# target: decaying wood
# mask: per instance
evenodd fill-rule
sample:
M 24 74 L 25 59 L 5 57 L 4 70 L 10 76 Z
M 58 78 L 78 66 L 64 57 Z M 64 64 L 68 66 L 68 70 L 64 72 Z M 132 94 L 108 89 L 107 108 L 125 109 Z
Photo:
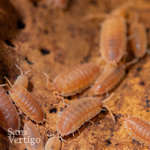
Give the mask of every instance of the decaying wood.
M 50 6 L 46 5 L 47 0 L 0 0 L 0 20 L 1 24 L 0 29 L 0 73 L 0 84 L 4 84 L 3 76 L 7 76 L 10 80 L 12 84 L 20 73 L 15 66 L 17 63 L 23 71 L 31 69 L 32 70 L 28 76 L 30 81 L 29 84 L 28 89 L 37 100 L 46 114 L 46 118 L 49 123 L 46 122 L 42 125 L 38 125 L 38 129 L 45 145 L 49 134 L 56 134 L 57 113 L 65 109 L 65 104 L 61 101 L 55 98 L 46 85 L 46 79 L 43 73 L 43 71 L 47 73 L 52 80 L 59 74 L 78 64 L 91 61 L 97 63 L 100 56 L 99 51 L 99 36 L 100 28 L 99 24 L 102 20 L 83 21 L 83 17 L 89 14 L 101 12 L 104 13 L 108 13 L 118 6 L 126 2 L 125 0 L 100 0 L 102 1 L 94 0 L 70 0 L 69 7 L 65 10 L 59 9 L 55 9 Z M 135 149 L 147 150 L 148 148 L 143 146 L 129 136 L 124 127 L 124 120 L 130 115 L 136 115 L 150 122 L 149 116 L 150 110 L 150 96 L 149 92 L 150 86 L 150 57 L 147 55 L 136 64 L 129 68 L 126 76 L 116 89 L 114 89 L 115 94 L 110 102 L 108 104 L 116 118 L 118 120 L 114 123 L 110 117 L 105 117 L 109 111 L 104 111 L 92 119 L 95 124 L 87 123 L 80 130 L 80 136 L 77 131 L 74 138 L 71 134 L 65 137 L 66 143 L 62 142 L 62 146 L 61 150 L 94 150 Z M 127 10 L 127 19 L 129 23 L 132 20 L 130 16 L 137 11 L 140 13 L 139 21 L 143 23 L 147 29 L 150 28 L 149 15 L 150 17 L 150 2 L 147 0 L 137 0 L 133 6 Z M 26 147 L 24 143 L 18 144 L 10 143 L 6 132 L 0 128 L 0 148 L 14 150 L 25 149 Z M 87 90 L 82 93 L 65 100 L 70 103 L 80 97 L 88 96 L 89 91 Z M 128 45 L 128 51 L 130 51 L 130 47 Z M 23 122 L 21 128 L 23 130 Z

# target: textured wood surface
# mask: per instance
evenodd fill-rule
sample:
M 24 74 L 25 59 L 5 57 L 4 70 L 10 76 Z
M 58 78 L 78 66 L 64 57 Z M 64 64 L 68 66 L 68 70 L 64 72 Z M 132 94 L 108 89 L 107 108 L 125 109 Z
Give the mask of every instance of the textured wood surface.
M 97 62 L 99 58 L 99 42 L 100 22 L 103 20 L 97 20 L 83 21 L 83 17 L 89 14 L 101 12 L 110 13 L 110 11 L 126 2 L 125 0 L 81 0 L 70 0 L 69 8 L 65 10 L 59 9 L 54 9 L 50 6 L 46 5 L 47 0 L 6 0 L 8 1 L 0 0 L 0 73 L 0 82 L 2 85 L 5 81 L 2 76 L 7 76 L 10 80 L 12 84 L 20 73 L 15 66 L 16 63 L 21 67 L 24 72 L 30 69 L 33 69 L 28 75 L 30 82 L 28 89 L 41 105 L 46 115 L 48 122 L 43 125 L 39 125 L 38 128 L 44 143 L 45 144 L 48 138 L 48 134 L 56 133 L 57 113 L 65 108 L 65 104 L 55 98 L 50 90 L 46 85 L 46 78 L 43 74 L 43 71 L 47 73 L 50 77 L 52 79 L 60 73 L 77 64 L 90 61 Z M 102 112 L 92 119 L 94 125 L 89 122 L 80 128 L 80 136 L 77 131 L 74 138 L 71 134 L 63 139 L 68 143 L 62 143 L 62 150 L 112 150 L 117 149 L 145 150 L 149 148 L 143 146 L 129 136 L 124 127 L 124 120 L 129 115 L 136 115 L 150 121 L 149 115 L 150 113 L 150 97 L 149 93 L 150 85 L 150 57 L 147 55 L 136 64 L 130 67 L 124 79 L 114 91 L 115 93 L 108 105 L 111 109 L 117 120 L 115 124 L 107 111 Z M 137 0 L 132 7 L 128 9 L 128 22 L 132 22 L 133 15 L 136 11 L 140 13 L 140 22 L 144 23 L 146 29 L 150 29 L 150 22 L 149 18 L 150 14 L 150 1 L 146 0 Z M 7 134 L 4 130 L 0 128 L 0 150 L 23 150 L 26 148 L 25 144 L 10 144 Z M 89 91 L 85 91 L 80 94 L 71 98 L 68 103 L 80 97 L 87 96 Z M 147 32 L 148 38 L 150 37 L 149 32 Z M 130 51 L 130 46 L 127 47 Z M 23 128 L 23 121 L 22 123 L 22 130 Z

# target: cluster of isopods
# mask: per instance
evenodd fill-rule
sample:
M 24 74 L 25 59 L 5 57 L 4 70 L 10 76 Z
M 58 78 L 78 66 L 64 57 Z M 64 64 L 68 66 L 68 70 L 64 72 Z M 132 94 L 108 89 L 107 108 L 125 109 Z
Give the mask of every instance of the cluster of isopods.
M 7 84 L 0 85 L 0 115 L 1 117 L 0 126 L 5 130 L 11 134 L 15 134 L 20 128 L 20 118 L 17 110 L 15 106 L 16 105 L 21 113 L 23 113 L 33 121 L 37 123 L 42 123 L 47 120 L 45 119 L 44 118 L 44 113 L 38 102 L 32 97 L 31 93 L 27 91 L 28 83 L 28 79 L 26 75 L 30 70 L 23 74 L 22 70 L 16 65 L 17 68 L 21 71 L 21 75 L 17 78 L 13 86 L 6 77 L 4 78 L 8 81 L 9 85 Z M 26 123 L 25 121 L 24 129 L 27 133 L 28 134 L 24 134 L 24 138 L 30 138 L 28 139 L 36 138 L 34 139 L 38 138 L 41 139 L 39 132 L 31 121 L 27 121 Z M 45 146 L 45 150 L 49 150 L 52 148 L 55 150 L 59 149 L 61 145 L 61 142 L 58 137 L 54 136 L 48 140 Z M 28 150 L 33 150 L 37 149 L 42 150 L 43 148 L 43 142 L 39 142 L 34 144 L 30 143 L 26 143 L 26 148 L 27 146 Z M 9 96 L 6 92 L 2 87 L 3 86 L 7 86 L 9 90 Z M 14 101 L 15 105 L 12 103 L 12 99 Z M 54 142 L 58 142 L 56 146 Z
M 51 90 L 53 90 L 56 97 L 60 98 L 64 101 L 63 97 L 71 96 L 81 92 L 89 87 L 91 87 L 90 91 L 91 97 L 81 98 L 78 100 L 71 103 L 59 116 L 57 127 L 57 131 L 58 135 L 53 137 L 48 140 L 45 146 L 45 150 L 51 150 L 49 149 L 59 150 L 61 146 L 61 140 L 58 138 L 61 138 L 72 133 L 74 137 L 74 132 L 79 129 L 84 123 L 88 121 L 102 111 L 102 107 L 106 107 L 110 113 L 113 121 L 116 121 L 110 109 L 105 103 L 110 97 L 102 101 L 98 98 L 91 96 L 99 96 L 105 94 L 109 92 L 122 80 L 125 75 L 125 70 L 127 66 L 133 64 L 138 60 L 124 64 L 122 60 L 126 52 L 126 47 L 128 39 L 129 39 L 134 54 L 136 58 L 140 58 L 144 56 L 147 52 L 147 41 L 145 29 L 143 24 L 139 23 L 137 19 L 130 26 L 129 32 L 130 38 L 126 37 L 127 31 L 125 16 L 125 10 L 133 4 L 128 3 L 113 11 L 109 14 L 100 14 L 100 16 L 105 18 L 101 25 L 100 42 L 100 47 L 101 59 L 105 61 L 105 65 L 101 66 L 99 64 L 91 63 L 91 62 L 83 64 L 76 66 L 61 74 L 56 77 L 51 85 Z M 28 117 L 32 120 L 37 123 L 42 123 L 46 120 L 44 116 L 44 112 L 36 100 L 32 97 L 31 93 L 27 89 L 28 84 L 27 71 L 24 75 L 22 71 L 17 65 L 17 67 L 21 72 L 21 74 L 16 80 L 13 86 L 9 80 L 5 77 L 9 84 L 5 84 L 0 86 L 0 108 L 1 118 L 0 125 L 4 130 L 8 131 L 9 128 L 12 128 L 12 130 L 16 130 L 20 128 L 20 119 L 17 111 L 14 105 L 18 106 L 19 111 L 24 113 Z M 132 116 L 125 119 L 125 126 L 128 132 L 130 132 L 132 137 L 133 137 L 141 143 L 144 143 L 145 146 L 150 146 L 150 142 L 149 138 L 150 134 L 150 126 L 148 122 L 135 116 Z M 24 130 L 28 131 L 30 137 L 40 138 L 40 134 L 31 121 L 24 124 Z M 28 149 L 39 149 L 39 150 L 43 149 L 43 143 L 35 143 L 35 145 L 30 145 L 28 142 L 26 145 Z M 7 86 L 9 90 L 9 94 L 8 96 L 2 86 Z M 94 18 L 94 15 L 90 16 L 87 16 L 86 19 Z M 12 104 L 11 98 L 14 102 L 16 104 Z M 62 1 L 64 5 L 64 3 L 69 1 Z M 46 74 L 48 80 L 48 75 Z
M 135 16 L 134 22 L 130 23 L 129 32 L 129 37 L 127 37 L 127 29 L 125 15 L 125 10 L 129 7 L 133 5 L 133 2 L 129 2 L 114 10 L 109 14 L 99 14 L 99 16 L 106 19 L 101 23 L 100 42 L 100 49 L 101 59 L 105 61 L 105 66 L 100 66 L 94 63 L 87 63 L 74 67 L 67 71 L 59 75 L 53 80 L 53 84 L 51 86 L 55 90 L 55 94 L 60 97 L 60 96 L 65 97 L 77 94 L 91 86 L 92 86 L 90 90 L 93 97 L 96 95 L 100 96 L 109 92 L 122 80 L 125 75 L 125 71 L 126 67 L 137 62 L 139 58 L 142 58 L 147 52 L 147 41 L 146 32 L 143 24 L 139 23 L 137 13 Z M 57 125 L 57 133 L 62 137 L 72 133 L 73 135 L 76 130 L 80 133 L 78 129 L 86 122 L 96 115 L 101 111 L 102 107 L 106 107 L 109 111 L 114 121 L 115 121 L 114 117 L 110 110 L 105 104 L 106 100 L 102 101 L 98 98 L 90 97 L 85 97 L 73 102 L 59 115 L 59 119 Z M 133 137 L 141 143 L 144 143 L 145 146 L 150 146 L 150 142 L 149 138 L 150 134 L 150 124 L 142 119 L 135 116 L 130 116 L 125 121 L 125 126 L 127 130 L 131 135 Z M 123 62 L 127 47 L 127 42 L 130 41 L 131 48 L 136 58 L 132 61 L 125 64 Z M 84 18 L 87 20 L 98 16 L 90 15 Z

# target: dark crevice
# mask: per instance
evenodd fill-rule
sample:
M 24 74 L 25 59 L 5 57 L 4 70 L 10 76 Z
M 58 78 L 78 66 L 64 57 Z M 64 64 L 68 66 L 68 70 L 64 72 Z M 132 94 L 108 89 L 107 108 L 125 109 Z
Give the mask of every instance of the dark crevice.
M 108 140 L 106 140 L 107 146 L 111 145 L 111 142 Z
M 47 49 L 42 49 L 40 50 L 43 55 L 46 55 L 50 53 L 51 52 Z
M 25 25 L 22 21 L 18 20 L 17 23 L 17 28 L 20 29 L 24 29 L 25 27 Z
M 57 109 L 56 108 L 52 108 L 51 110 L 50 108 L 50 113 L 56 113 L 57 111 Z
M 31 62 L 31 60 L 30 62 L 26 56 L 25 59 L 29 65 L 33 65 L 34 63 Z
M 5 42 L 8 46 L 15 47 L 15 45 L 10 42 L 10 41 L 6 39 Z

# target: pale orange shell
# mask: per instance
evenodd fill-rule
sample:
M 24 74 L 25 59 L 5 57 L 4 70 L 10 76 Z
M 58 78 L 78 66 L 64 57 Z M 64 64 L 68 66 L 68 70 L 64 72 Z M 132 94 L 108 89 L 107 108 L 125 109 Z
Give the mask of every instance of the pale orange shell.
M 22 75 L 18 76 L 18 77 L 14 83 L 14 85 L 23 86 L 25 88 L 29 87 L 28 86 L 28 77 L 25 75 Z
M 100 112 L 102 108 L 102 104 L 101 100 L 100 100 L 96 98 L 90 97 L 86 97 L 88 98 L 82 98 L 78 100 L 71 103 L 62 113 L 57 124 L 57 132 L 63 136 L 67 135 L 76 131 L 81 126 L 86 122 L 88 121 L 95 116 Z
M 22 112 L 26 114 L 30 119 L 38 123 L 42 123 L 44 120 L 44 114 L 42 110 L 42 109 L 39 104 L 32 96 L 24 87 L 15 85 L 15 86 L 12 87 L 10 91 L 10 95 L 12 99 Z
M 98 65 L 91 63 L 84 63 L 86 64 L 79 65 L 74 67 L 63 73 L 62 73 L 55 78 L 53 82 L 53 84 L 55 88 L 55 90 L 59 92 L 61 94 L 59 95 L 65 96 L 76 95 L 74 94 L 79 93 L 83 90 L 91 86 L 98 76 L 100 72 L 100 67 Z
M 28 150 L 42 150 L 44 149 L 42 140 L 40 135 L 37 129 L 33 123 L 29 122 L 27 122 L 24 126 L 24 139 L 26 146 Z
M 54 136 L 54 137 L 49 138 L 47 142 L 46 141 L 45 150 L 60 150 L 61 145 L 61 141 L 58 137 Z
M 123 64 L 119 64 L 118 66 L 114 66 L 114 65 L 107 64 L 105 67 L 103 72 L 102 73 L 95 82 L 91 89 L 92 93 L 94 93 L 94 95 L 101 95 L 108 92 L 114 88 L 123 78 L 125 75 L 125 70 Z
M 14 130 L 18 130 L 20 127 L 20 118 L 17 111 L 15 107 L 12 103 L 12 101 L 8 95 L 7 95 L 5 91 L 1 86 L 0 89 L 0 118 L 1 116 L 0 122 L 0 126 L 8 132 L 8 129 L 12 130 L 10 131 Z
M 132 49 L 133 52 L 136 57 L 140 58 L 144 56 L 146 54 L 147 50 L 147 43 L 148 43 L 147 41 L 146 32 L 143 24 L 136 22 L 135 23 L 131 23 L 131 25 L 129 29 L 129 33 L 132 37 L 133 35 L 133 38 L 131 38 L 130 42 Z
M 131 116 L 131 117 L 126 118 L 125 122 L 125 126 L 129 134 L 130 132 L 131 134 L 131 136 L 135 138 L 135 139 L 141 143 L 144 143 L 145 146 L 150 146 L 150 123 L 143 119 L 139 117 L 135 116 Z
M 127 29 L 126 28 L 126 24 L 124 18 L 120 17 L 113 16 L 104 20 L 103 24 L 102 22 L 100 37 L 100 49 L 101 57 L 108 63 L 115 64 L 119 62 L 124 54 L 125 54 L 126 48 L 127 39 L 126 36 Z

